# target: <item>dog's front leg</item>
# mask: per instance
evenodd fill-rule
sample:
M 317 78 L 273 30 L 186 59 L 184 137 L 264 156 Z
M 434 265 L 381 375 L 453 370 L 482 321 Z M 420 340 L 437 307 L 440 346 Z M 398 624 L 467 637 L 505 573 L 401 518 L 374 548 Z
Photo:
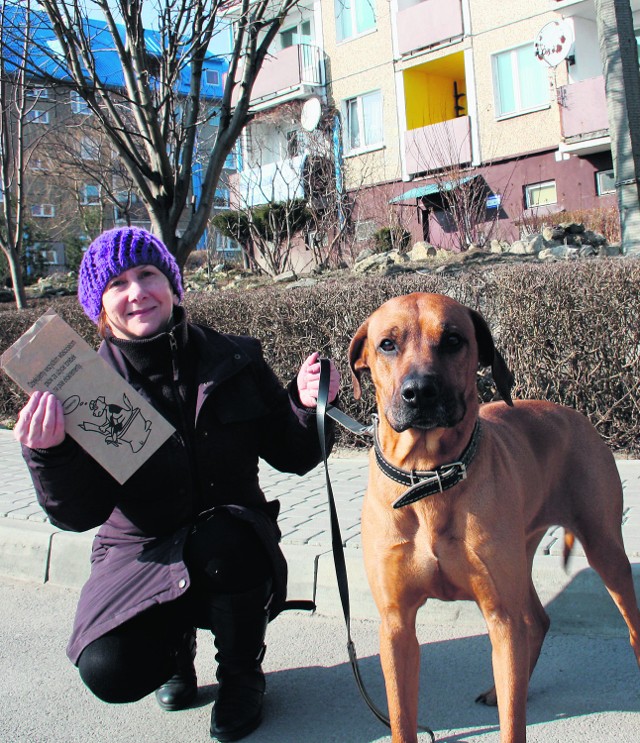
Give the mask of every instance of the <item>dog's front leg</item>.
M 520 617 L 494 615 L 486 618 L 492 647 L 492 661 L 501 733 L 500 743 L 526 743 L 526 709 L 529 675 L 529 662 L 528 633 L 524 618 Z
M 386 689 L 393 743 L 417 743 L 417 719 L 420 652 L 415 630 L 416 612 L 410 614 L 386 607 L 380 607 L 381 620 L 380 633 L 380 654 Z

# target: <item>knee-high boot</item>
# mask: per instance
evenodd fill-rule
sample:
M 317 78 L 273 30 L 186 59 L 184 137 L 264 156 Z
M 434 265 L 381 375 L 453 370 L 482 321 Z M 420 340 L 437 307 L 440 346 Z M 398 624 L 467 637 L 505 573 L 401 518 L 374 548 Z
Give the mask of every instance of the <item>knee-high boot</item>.
M 217 698 L 212 710 L 210 731 L 211 737 L 224 743 L 241 739 L 257 728 L 261 722 L 263 697 L 265 689 L 265 679 L 261 665 L 265 650 L 264 640 L 268 621 L 268 604 L 271 594 L 271 579 L 255 589 L 243 593 L 214 596 L 210 601 L 210 625 L 215 637 L 215 643 L 217 650 L 216 659 L 218 663 L 217 677 L 219 684 Z
M 195 697 L 198 689 L 194 662 L 196 654 L 196 631 L 194 627 L 181 635 L 178 641 L 175 657 L 175 672 L 171 678 L 157 689 L 155 693 L 157 703 L 162 708 L 169 711 L 183 710 Z

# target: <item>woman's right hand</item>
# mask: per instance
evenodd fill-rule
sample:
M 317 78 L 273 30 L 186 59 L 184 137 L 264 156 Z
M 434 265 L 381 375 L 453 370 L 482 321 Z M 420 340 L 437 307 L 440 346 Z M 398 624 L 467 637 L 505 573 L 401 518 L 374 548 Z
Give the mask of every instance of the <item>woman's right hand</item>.
M 20 413 L 14 431 L 14 436 L 18 442 L 30 448 L 37 449 L 47 449 L 61 444 L 65 437 L 64 422 L 64 414 L 61 402 L 51 393 L 46 391 L 36 391 L 31 396 L 28 402 Z

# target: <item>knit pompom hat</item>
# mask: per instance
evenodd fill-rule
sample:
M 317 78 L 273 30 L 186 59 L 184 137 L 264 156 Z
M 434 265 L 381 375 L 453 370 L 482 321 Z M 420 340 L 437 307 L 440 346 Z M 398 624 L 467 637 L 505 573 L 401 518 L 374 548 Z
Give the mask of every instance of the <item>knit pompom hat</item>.
M 88 317 L 94 322 L 98 320 L 102 306 L 102 295 L 111 279 L 138 265 L 149 264 L 158 268 L 168 279 L 176 295 L 182 300 L 183 292 L 180 270 L 173 256 L 162 242 L 148 231 L 135 227 L 123 227 L 107 231 L 98 236 L 90 245 L 84 255 L 79 269 L 78 284 L 78 299 Z

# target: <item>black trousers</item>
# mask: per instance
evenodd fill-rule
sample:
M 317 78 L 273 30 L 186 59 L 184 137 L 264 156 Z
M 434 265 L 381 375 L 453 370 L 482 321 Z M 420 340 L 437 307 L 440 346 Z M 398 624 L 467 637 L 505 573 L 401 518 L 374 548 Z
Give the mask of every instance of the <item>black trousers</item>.
M 90 690 L 103 701 L 117 703 L 137 701 L 152 692 L 169 679 L 174 672 L 174 656 L 186 632 L 199 624 L 198 617 L 202 615 L 202 607 L 210 597 L 245 593 L 268 581 L 271 576 L 270 560 L 262 543 L 251 525 L 231 515 L 226 510 L 215 510 L 207 520 L 198 523 L 185 544 L 185 561 L 189 570 L 191 585 L 186 594 L 178 600 L 151 608 L 94 641 L 85 648 L 77 662 L 81 678 Z

